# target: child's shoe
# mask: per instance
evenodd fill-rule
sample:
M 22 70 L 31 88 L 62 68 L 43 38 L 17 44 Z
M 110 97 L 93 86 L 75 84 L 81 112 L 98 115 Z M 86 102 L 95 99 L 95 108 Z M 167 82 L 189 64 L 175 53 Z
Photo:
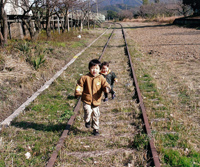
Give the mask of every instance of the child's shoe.
M 90 121 L 88 122 L 86 122 L 85 125 L 86 128 L 90 128 Z
M 99 131 L 95 129 L 93 131 L 93 135 L 95 136 L 99 136 Z
M 104 102 L 108 101 L 108 98 L 106 98 L 103 100 Z
M 117 96 L 114 94 L 116 93 L 112 94 L 112 99 L 113 99 Z

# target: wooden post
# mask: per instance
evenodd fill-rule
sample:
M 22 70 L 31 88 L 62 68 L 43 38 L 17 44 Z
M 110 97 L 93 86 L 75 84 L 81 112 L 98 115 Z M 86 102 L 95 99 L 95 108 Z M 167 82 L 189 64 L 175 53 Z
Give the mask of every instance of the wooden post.
M 60 27 L 59 20 L 59 16 L 57 16 L 57 22 L 58 26 L 57 24 L 58 28 L 58 32 L 60 35 Z
M 10 20 L 8 23 L 9 36 L 10 40 L 11 38 L 11 31 L 10 24 Z M 8 18 L 8 20 L 9 20 L 9 19 Z
M 71 17 L 71 30 L 73 30 L 73 8 L 72 6 Z

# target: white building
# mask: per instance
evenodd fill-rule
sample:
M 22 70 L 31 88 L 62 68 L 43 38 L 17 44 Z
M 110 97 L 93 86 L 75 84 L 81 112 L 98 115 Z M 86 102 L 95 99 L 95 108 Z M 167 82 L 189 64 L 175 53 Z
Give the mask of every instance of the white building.
M 23 15 L 23 11 L 22 7 L 20 7 L 23 2 L 22 1 L 24 0 L 7 0 L 7 4 L 6 2 L 4 9 L 6 13 L 8 16 L 11 15 Z M 29 15 L 32 15 L 32 13 L 30 10 Z
M 8 0 L 6 4 L 5 5 L 4 9 L 7 15 L 22 15 L 23 13 L 23 12 L 22 8 L 19 7 L 15 7 L 14 4 L 13 2 L 12 4 L 13 0 Z M 15 0 L 15 4 L 16 2 L 17 1 L 19 5 L 21 0 L 16 0 Z

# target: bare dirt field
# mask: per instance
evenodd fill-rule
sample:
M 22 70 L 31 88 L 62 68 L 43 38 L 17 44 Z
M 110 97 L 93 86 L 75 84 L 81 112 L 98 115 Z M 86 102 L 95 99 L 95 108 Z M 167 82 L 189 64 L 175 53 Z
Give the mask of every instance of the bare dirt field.
M 200 30 L 179 27 L 171 25 L 159 25 L 155 23 L 127 23 L 127 26 L 131 27 L 136 30 L 132 31 L 127 30 L 127 32 L 131 37 L 137 44 L 143 53 L 149 55 L 152 59 L 156 59 L 161 63 L 165 63 L 168 65 L 169 69 L 168 69 L 171 73 L 175 75 L 183 82 L 192 90 L 198 95 L 200 92 L 200 83 L 199 85 L 200 77 L 200 71 L 199 67 L 200 63 L 200 44 L 199 40 L 200 36 Z
M 135 64 L 139 63 L 143 64 L 143 68 L 149 72 L 153 78 L 156 85 L 158 89 L 162 92 L 163 96 L 167 97 L 172 100 L 173 103 L 171 104 L 177 112 L 171 114 L 176 120 L 183 121 L 187 127 L 192 126 L 196 134 L 200 129 L 200 67 L 200 30 L 193 28 L 185 28 L 172 25 L 161 24 L 153 23 L 148 23 L 130 22 L 128 23 L 121 23 L 125 26 L 125 31 L 129 36 L 130 41 L 131 39 L 135 43 L 129 43 L 130 47 L 134 47 L 143 55 L 141 59 L 137 62 Z M 199 134 L 195 142 L 195 144 L 199 145 Z M 191 131 L 189 129 L 189 134 Z
M 137 44 L 140 51 L 149 57 L 156 63 L 161 65 L 166 64 L 168 68 L 168 72 L 175 76 L 176 76 L 177 80 L 187 86 L 191 92 L 195 95 L 195 99 L 197 100 L 198 104 L 198 110 L 200 105 L 199 99 L 200 99 L 199 93 L 200 94 L 200 44 L 199 40 L 200 36 L 200 30 L 195 30 L 197 29 L 179 27 L 171 25 L 159 25 L 156 23 L 128 23 L 123 26 L 133 27 L 134 31 L 128 30 L 126 31 L 130 36 Z M 166 74 L 160 74 L 162 71 L 155 71 L 157 72 L 152 71 L 152 73 L 156 78 L 155 74 L 156 75 L 161 75 L 157 77 L 157 81 L 161 84 L 165 81 L 163 77 Z

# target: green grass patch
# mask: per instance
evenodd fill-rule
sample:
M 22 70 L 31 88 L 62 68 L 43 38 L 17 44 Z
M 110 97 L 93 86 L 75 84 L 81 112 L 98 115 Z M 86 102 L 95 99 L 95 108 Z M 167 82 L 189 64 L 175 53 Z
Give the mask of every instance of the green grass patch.
M 73 42 L 71 45 L 72 48 L 75 48 L 80 47 L 85 45 L 84 42 L 85 41 L 75 41 L 77 42 Z
M 178 95 L 181 102 L 181 103 L 185 104 L 189 104 L 191 100 L 190 97 L 190 95 L 186 89 L 183 89 L 179 91 L 179 95 Z
M 145 149 L 147 148 L 149 140 L 149 138 L 146 133 L 142 132 L 139 133 L 134 136 L 134 140 L 131 142 L 130 142 L 129 146 L 132 148 L 137 148 L 138 150 Z
M 164 162 L 169 165 L 171 166 L 175 166 L 192 167 L 199 167 L 200 165 L 200 154 L 196 152 L 191 152 L 187 155 L 180 155 L 182 154 L 178 151 L 176 150 L 166 149 L 161 150 L 163 151 L 164 155 Z

